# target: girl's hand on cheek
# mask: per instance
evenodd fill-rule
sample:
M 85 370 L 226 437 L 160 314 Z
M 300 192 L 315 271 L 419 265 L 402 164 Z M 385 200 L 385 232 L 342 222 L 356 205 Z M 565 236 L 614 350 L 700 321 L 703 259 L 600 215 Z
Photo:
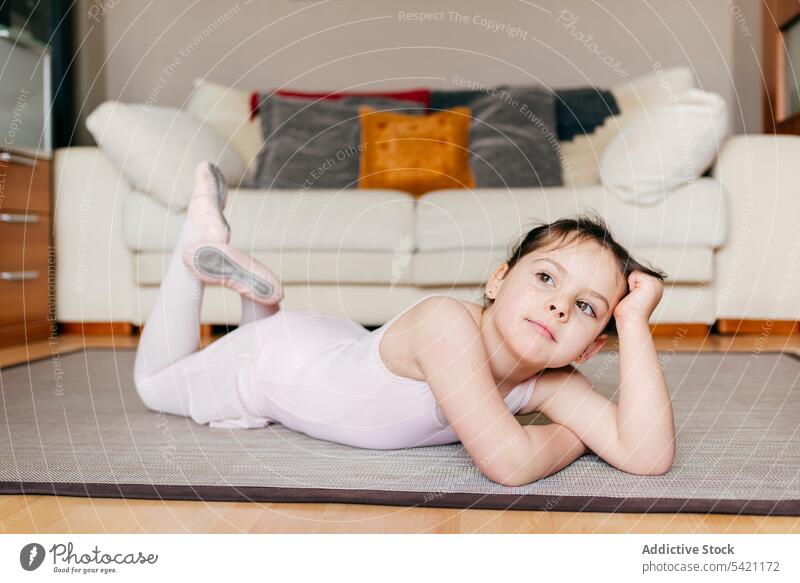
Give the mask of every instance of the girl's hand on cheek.
M 663 283 L 658 279 L 643 272 L 636 270 L 629 275 L 628 282 L 630 292 L 617 305 L 614 311 L 614 316 L 617 322 L 642 321 L 646 324 L 663 295 Z

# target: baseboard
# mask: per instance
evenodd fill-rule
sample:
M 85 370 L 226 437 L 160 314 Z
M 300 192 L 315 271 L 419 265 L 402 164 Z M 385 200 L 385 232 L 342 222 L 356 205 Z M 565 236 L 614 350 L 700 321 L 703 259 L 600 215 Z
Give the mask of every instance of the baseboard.
M 62 334 L 101 335 L 132 335 L 134 331 L 134 326 L 128 322 L 60 322 L 59 327 Z
M 711 326 L 704 324 L 675 324 L 666 323 L 662 324 L 649 325 L 653 337 L 672 337 L 676 336 L 697 338 L 698 337 L 705 337 L 711 333 Z
M 126 336 L 137 335 L 141 333 L 142 326 L 136 325 L 126 322 L 59 322 L 60 334 L 99 335 L 115 335 Z M 201 324 L 200 331 L 201 338 L 211 338 L 213 334 L 213 328 L 211 324 Z
M 717 331 L 721 334 L 757 334 L 768 333 L 790 335 L 800 333 L 800 322 L 764 320 L 747 320 L 721 319 L 716 321 Z

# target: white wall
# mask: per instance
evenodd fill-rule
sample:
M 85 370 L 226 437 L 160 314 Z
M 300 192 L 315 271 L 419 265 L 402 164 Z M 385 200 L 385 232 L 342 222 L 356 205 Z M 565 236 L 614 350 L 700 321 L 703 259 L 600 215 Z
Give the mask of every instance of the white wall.
M 306 89 L 452 87 L 453 75 L 483 84 L 540 83 L 556 88 L 594 84 L 602 88 L 652 70 L 657 62 L 664 67 L 683 65 L 693 68 L 700 87 L 722 94 L 730 105 L 734 131 L 761 131 L 761 94 L 758 58 L 761 43 L 760 0 L 678 0 L 653 2 L 623 0 L 579 1 L 532 0 L 403 2 L 330 0 L 316 3 L 302 0 L 216 2 L 212 0 L 183 0 L 128 2 L 117 0 L 84 0 L 84 34 L 102 47 L 102 59 L 93 51 L 85 56 L 80 99 L 93 106 L 100 98 L 176 106 L 182 105 L 190 92 L 192 79 L 199 76 L 246 89 L 271 89 L 278 86 Z M 407 21 L 407 14 L 424 10 L 433 21 Z M 490 30 L 483 18 L 518 30 Z M 99 84 L 90 92 L 86 83 L 96 77 Z
M 763 131 L 763 101 L 765 89 L 761 66 L 762 44 L 762 0 L 747 0 L 734 7 L 729 8 L 734 16 L 734 46 L 733 61 L 735 66 L 734 85 L 735 89 L 734 102 L 731 106 L 734 117 L 734 128 L 737 133 L 759 133 Z

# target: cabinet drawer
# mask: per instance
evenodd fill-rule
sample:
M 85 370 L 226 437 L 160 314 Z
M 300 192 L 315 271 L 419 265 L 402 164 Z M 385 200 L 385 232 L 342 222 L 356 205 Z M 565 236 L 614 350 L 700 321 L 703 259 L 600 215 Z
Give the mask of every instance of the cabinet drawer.
M 48 217 L 28 212 L 21 213 L 4 210 L 0 210 L 0 272 L 30 270 L 43 265 L 46 269 L 48 263 L 50 224 Z
M 14 279 L 10 280 L 0 279 L 0 304 L 2 308 L 0 312 L 0 327 L 27 322 L 46 320 L 49 314 L 48 266 L 45 264 L 41 266 L 33 266 L 25 272 L 26 279 Z M 3 275 L 10 272 L 2 271 Z
M 20 155 L 0 152 L 0 211 L 10 210 L 35 211 L 48 214 L 50 209 L 50 161 L 31 158 Z
M 22 213 L 22 216 L 35 216 L 38 221 L 33 223 L 17 222 L 0 222 L 0 292 L 0 327 L 25 322 L 41 321 L 48 319 L 50 306 L 49 295 L 49 275 L 54 273 L 54 260 L 50 266 L 49 241 L 50 222 L 47 217 L 36 215 L 32 213 Z M 0 211 L 0 221 L 4 219 L 9 211 Z

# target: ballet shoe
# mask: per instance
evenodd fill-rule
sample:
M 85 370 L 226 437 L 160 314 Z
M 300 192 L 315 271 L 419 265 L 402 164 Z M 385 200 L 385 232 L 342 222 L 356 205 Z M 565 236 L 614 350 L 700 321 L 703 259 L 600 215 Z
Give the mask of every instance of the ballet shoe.
M 199 240 L 228 243 L 230 239 L 230 228 L 223 214 L 225 204 L 227 196 L 227 186 L 224 176 L 218 168 L 209 162 L 205 161 L 199 164 L 195 171 L 195 184 L 188 208 L 188 215 L 195 228 Z
M 267 305 L 273 305 L 279 303 L 283 297 L 282 285 L 276 275 L 268 268 L 250 256 L 224 243 L 205 241 L 188 246 L 183 253 L 183 261 L 196 277 L 205 282 L 223 285 L 256 302 Z

